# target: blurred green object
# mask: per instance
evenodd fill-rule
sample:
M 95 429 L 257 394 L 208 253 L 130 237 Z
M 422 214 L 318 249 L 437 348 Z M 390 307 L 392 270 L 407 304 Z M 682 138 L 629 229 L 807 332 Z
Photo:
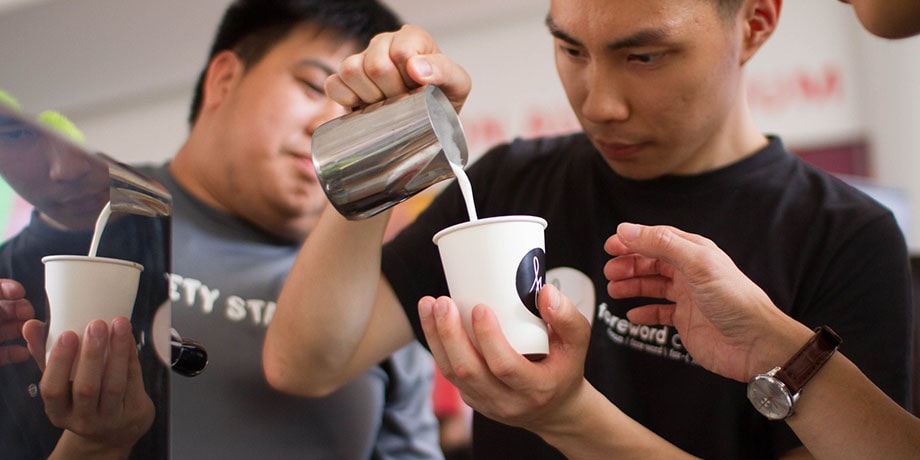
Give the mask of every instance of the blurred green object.
M 78 129 L 74 123 L 61 113 L 55 110 L 47 110 L 40 113 L 36 118 L 40 123 L 64 136 L 70 140 L 77 143 L 84 143 L 85 137 L 81 130 Z M 0 89 L 0 104 L 18 112 L 22 112 L 22 108 L 17 99 L 4 90 Z
M 0 89 L 0 104 L 4 105 L 16 111 L 22 111 L 21 106 L 17 100 L 12 96 L 8 93 Z
M 37 120 L 52 129 L 63 135 L 72 141 L 78 143 L 82 143 L 86 140 L 84 134 L 76 127 L 74 123 L 61 113 L 54 110 L 47 110 L 42 112 L 37 116 Z

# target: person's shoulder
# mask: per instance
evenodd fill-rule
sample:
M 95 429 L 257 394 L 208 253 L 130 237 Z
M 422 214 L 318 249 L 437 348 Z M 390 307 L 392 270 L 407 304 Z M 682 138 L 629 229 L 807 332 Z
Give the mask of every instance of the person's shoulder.
M 141 163 L 128 165 L 133 171 L 141 175 L 146 179 L 150 180 L 158 184 L 167 190 L 170 194 L 174 202 L 180 199 L 180 197 L 186 193 L 184 189 L 176 182 L 169 168 L 169 161 L 159 163 Z
M 168 167 L 168 163 L 139 163 L 129 165 L 130 168 L 138 172 L 151 179 L 153 179 L 159 182 L 163 182 L 166 178 L 170 177 Z
M 865 179 L 837 174 L 826 171 L 816 166 L 807 163 L 799 159 L 802 164 L 802 171 L 814 188 L 812 195 L 821 197 L 825 203 L 831 203 L 835 208 L 872 209 L 888 211 L 887 207 L 870 194 L 869 188 L 861 186 L 870 183 Z
M 771 136 L 769 146 L 765 149 L 772 158 L 778 158 L 786 166 L 793 176 L 783 179 L 787 185 L 795 181 L 804 181 L 810 189 L 808 195 L 823 202 L 833 203 L 858 207 L 885 207 L 866 192 L 866 188 L 858 185 L 868 183 L 864 179 L 828 171 L 806 161 L 802 157 L 787 149 L 778 137 Z
M 877 194 L 872 192 L 871 188 L 858 185 L 866 182 L 861 179 L 834 174 L 798 159 L 801 164 L 799 168 L 801 176 L 805 178 L 805 188 L 798 198 L 798 206 L 802 206 L 815 218 L 822 216 L 827 222 L 853 229 L 861 228 L 871 222 L 888 221 L 892 231 L 898 231 L 895 215 L 887 202 Z

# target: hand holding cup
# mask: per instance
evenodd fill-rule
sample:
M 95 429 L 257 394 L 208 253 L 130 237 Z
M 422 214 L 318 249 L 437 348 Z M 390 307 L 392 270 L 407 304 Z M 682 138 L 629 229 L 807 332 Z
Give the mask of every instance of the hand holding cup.
M 513 348 L 523 355 L 538 359 L 548 353 L 547 328 L 537 308 L 537 295 L 544 283 L 545 269 L 544 230 L 547 224 L 543 218 L 528 216 L 501 216 L 466 222 L 445 229 L 435 235 L 433 240 L 438 247 L 451 296 L 459 309 L 464 326 L 472 340 L 477 345 L 472 329 L 471 313 L 476 304 L 484 304 L 493 309 L 504 334 Z

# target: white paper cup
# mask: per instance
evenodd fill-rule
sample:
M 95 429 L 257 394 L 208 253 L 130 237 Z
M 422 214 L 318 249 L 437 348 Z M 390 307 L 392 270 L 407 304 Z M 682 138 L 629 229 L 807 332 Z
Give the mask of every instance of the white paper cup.
M 57 255 L 44 257 L 42 261 L 45 266 L 45 286 L 49 308 L 49 329 L 46 351 L 50 354 L 51 348 L 62 332 L 69 330 L 75 331 L 81 340 L 86 328 L 91 321 L 101 319 L 109 323 L 117 316 L 124 316 L 130 319 L 133 311 L 142 265 L 130 261 L 101 257 L 93 257 L 77 255 Z
M 458 224 L 438 232 L 432 239 L 438 247 L 450 293 L 459 310 L 466 330 L 474 344 L 478 347 L 471 325 L 471 311 L 476 304 L 486 304 L 495 312 L 505 337 L 516 351 L 531 358 L 538 358 L 548 354 L 548 339 L 546 325 L 539 315 L 536 304 L 536 296 L 545 279 L 545 261 L 544 230 L 547 224 L 543 218 L 529 216 L 500 216 Z

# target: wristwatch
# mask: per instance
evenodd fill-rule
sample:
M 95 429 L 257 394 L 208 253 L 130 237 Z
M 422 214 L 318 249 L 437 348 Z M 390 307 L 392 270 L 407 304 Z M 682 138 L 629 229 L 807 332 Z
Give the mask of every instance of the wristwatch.
M 832 356 L 843 340 L 828 326 L 822 326 L 815 329 L 815 335 L 782 366 L 773 368 L 768 373 L 756 375 L 749 381 L 747 392 L 748 399 L 761 414 L 772 420 L 784 420 L 793 414 L 795 404 L 804 386 Z

